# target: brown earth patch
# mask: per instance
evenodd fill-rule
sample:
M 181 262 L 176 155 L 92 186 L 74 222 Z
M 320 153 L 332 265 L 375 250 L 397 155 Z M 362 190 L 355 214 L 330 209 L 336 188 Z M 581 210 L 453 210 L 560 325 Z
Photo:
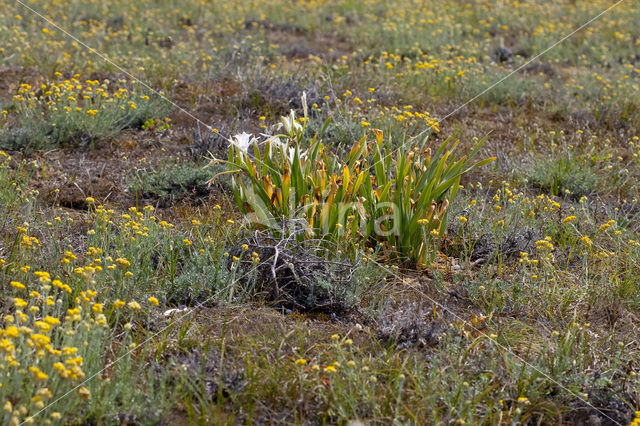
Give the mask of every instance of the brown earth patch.
M 37 166 L 31 180 L 31 187 L 39 191 L 44 200 L 50 203 L 73 209 L 87 209 L 86 198 L 93 197 L 97 203 L 120 207 L 128 207 L 134 205 L 139 201 L 129 188 L 132 183 L 132 172 L 137 169 L 141 170 L 150 167 L 158 167 L 170 158 L 185 158 L 187 155 L 184 144 L 176 143 L 172 133 L 163 136 L 143 134 L 135 131 L 128 131 L 116 136 L 113 140 L 103 141 L 93 150 L 60 149 L 33 154 L 29 159 Z
M 14 67 L 6 67 L 4 68 L 0 68 L 0 99 L 5 98 L 5 97 L 10 99 L 13 94 L 15 94 L 20 85 L 20 84 L 27 83 L 35 87 L 46 80 L 45 79 L 40 72 L 32 68 Z

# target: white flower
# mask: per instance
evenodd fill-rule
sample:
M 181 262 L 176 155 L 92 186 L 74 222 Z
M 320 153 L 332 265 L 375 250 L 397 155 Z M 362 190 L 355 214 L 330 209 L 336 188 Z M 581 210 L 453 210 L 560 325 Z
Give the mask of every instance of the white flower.
M 295 146 L 291 146 L 282 142 L 278 136 L 269 136 L 265 142 L 269 142 L 271 153 L 277 152 L 272 150 L 288 151 L 288 157 L 290 165 L 293 161 L 295 156 Z M 306 158 L 306 151 L 300 153 L 300 158 Z
M 245 153 L 247 153 L 248 147 L 259 140 L 252 136 L 254 135 L 244 132 L 239 134 L 238 134 L 231 138 L 230 142 L 241 150 Z
M 289 162 L 290 164 L 294 162 L 293 161 L 295 156 L 295 147 L 291 147 L 290 145 L 289 150 Z M 302 152 L 301 155 L 302 157 Z
M 296 121 L 295 114 L 294 110 L 291 110 L 289 116 L 282 117 L 281 122 L 278 127 L 279 128 L 284 127 L 285 131 L 289 134 L 294 134 L 302 130 L 302 125 Z
M 262 136 L 266 137 L 265 142 L 266 145 L 268 142 L 268 145 L 271 153 L 274 148 L 280 148 L 283 144 L 278 136 L 271 136 L 267 134 L 262 134 Z
M 289 157 L 290 163 L 292 163 L 295 155 L 295 147 L 290 147 L 289 150 Z M 307 151 L 300 151 L 299 154 L 299 158 L 301 159 L 305 159 L 307 155 Z

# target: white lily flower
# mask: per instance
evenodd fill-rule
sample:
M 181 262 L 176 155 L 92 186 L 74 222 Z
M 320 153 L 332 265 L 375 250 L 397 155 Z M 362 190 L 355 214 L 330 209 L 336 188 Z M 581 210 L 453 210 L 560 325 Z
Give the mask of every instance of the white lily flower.
M 278 136 L 265 134 L 261 134 L 266 138 L 264 142 L 265 144 L 269 142 L 270 150 L 273 150 L 273 148 L 282 146 L 283 144 Z
M 302 125 L 296 121 L 295 114 L 294 110 L 291 110 L 289 115 L 282 118 L 280 123 L 279 128 L 284 127 L 285 131 L 289 134 L 294 134 L 302 130 Z
M 295 155 L 295 147 L 289 147 L 289 163 L 292 163 L 294 159 Z M 301 151 L 299 154 L 299 158 L 302 159 L 303 159 L 306 157 L 307 153 L 307 151 Z
M 288 155 L 290 164 L 292 162 L 295 154 L 295 148 L 291 147 L 286 144 L 282 142 L 278 136 L 269 136 L 265 142 L 270 142 L 270 148 L 273 152 L 274 149 L 281 151 L 285 151 L 288 147 L 288 151 L 289 155 Z
M 249 147 L 254 143 L 258 142 L 258 139 L 251 134 L 244 132 L 243 133 L 237 134 L 229 140 L 230 142 L 241 150 L 245 153 L 247 153 Z

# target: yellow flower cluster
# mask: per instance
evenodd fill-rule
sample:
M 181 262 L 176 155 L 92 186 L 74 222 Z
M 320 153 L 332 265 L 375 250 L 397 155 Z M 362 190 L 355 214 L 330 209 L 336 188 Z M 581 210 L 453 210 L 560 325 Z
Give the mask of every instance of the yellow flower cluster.
M 117 250 L 113 257 L 103 250 L 99 234 L 90 236 L 96 244 L 90 245 L 81 256 L 68 250 L 61 253 L 60 270 L 55 273 L 34 268 L 27 264 L 19 264 L 38 255 L 35 249 L 41 249 L 39 241 L 29 234 L 30 225 L 25 223 L 18 228 L 18 256 L 9 263 L 1 259 L 0 270 L 11 277 L 5 290 L 5 296 L 10 303 L 9 313 L 3 316 L 0 331 L 0 369 L 5 379 L 0 387 L 0 403 L 4 399 L 5 411 L 18 421 L 24 421 L 43 407 L 47 400 L 56 395 L 62 395 L 89 375 L 87 368 L 93 369 L 104 364 L 88 364 L 88 360 L 101 356 L 101 342 L 113 335 L 107 315 L 137 316 L 142 309 L 142 305 L 133 299 L 128 301 L 101 299 L 96 287 L 96 282 L 119 282 L 134 275 L 132 261 Z M 114 228 L 127 239 L 147 237 L 168 228 L 170 224 L 161 225 L 153 215 L 154 208 L 131 209 L 117 220 L 114 211 L 99 205 L 90 208 L 90 216 L 93 220 L 94 230 L 109 232 Z M 15 399 L 9 399 L 9 395 L 20 395 L 32 387 L 34 394 L 14 405 Z M 91 398 L 91 390 L 81 387 L 75 397 L 81 400 Z M 155 296 L 147 296 L 148 307 L 160 306 L 160 301 Z
M 0 398 L 14 393 L 19 395 L 22 389 L 13 389 L 14 385 L 22 387 L 25 381 L 32 383 L 36 390 L 30 401 L 24 401 L 15 408 L 10 400 L 5 401 L 5 410 L 17 418 L 27 419 L 28 415 L 44 407 L 44 403 L 53 396 L 52 389 L 63 393 L 87 376 L 84 368 L 86 356 L 99 355 L 95 348 L 86 346 L 88 341 L 97 342 L 111 333 L 105 312 L 105 302 L 96 301 L 98 293 L 90 288 L 78 291 L 77 296 L 72 298 L 73 288 L 45 271 L 32 271 L 28 265 L 17 270 L 21 277 L 10 281 L 11 289 L 23 297 L 13 296 L 12 301 L 13 311 L 3 317 L 0 332 L 0 368 L 3 372 L 5 386 L 0 386 Z M 74 268 L 79 272 L 80 279 L 90 286 L 95 274 L 101 271 L 98 265 Z M 133 312 L 142 308 L 137 301 L 124 302 L 116 299 L 112 304 L 114 310 L 127 305 Z M 91 394 L 87 388 L 81 388 L 78 397 L 82 399 L 89 399 Z M 101 254 L 101 250 L 91 247 L 86 253 L 94 256 Z M 72 263 L 77 257 L 70 252 L 65 252 L 65 259 Z M 160 301 L 151 295 L 148 299 L 150 305 L 158 306 Z M 64 309 L 65 304 L 72 306 Z
M 335 99 L 336 105 L 364 128 L 372 126 L 382 128 L 387 128 L 389 124 L 402 123 L 403 127 L 408 128 L 422 129 L 426 128 L 433 132 L 437 133 L 440 131 L 438 119 L 431 116 L 428 111 L 417 111 L 415 107 L 411 105 L 405 105 L 401 107 L 395 106 L 387 106 L 379 103 L 375 96 L 369 94 L 363 95 L 364 101 L 359 97 L 354 97 L 352 92 L 348 90 L 343 94 L 343 99 L 339 98 Z M 321 108 L 314 104 L 311 109 L 318 110 Z M 325 100 L 329 101 L 331 98 L 326 95 Z
M 95 307 L 101 305 L 93 302 L 97 292 L 88 290 L 80 293 L 80 297 L 70 299 L 71 288 L 56 278 L 52 280 L 50 274 L 45 271 L 35 271 L 29 275 L 29 268 L 20 268 L 23 276 L 20 281 L 11 281 L 11 285 L 18 293 L 28 293 L 28 299 L 13 297 L 13 312 L 4 316 L 2 329 L 0 329 L 0 367 L 6 380 L 2 381 L 7 385 L 0 388 L 0 395 L 13 392 L 20 393 L 22 389 L 12 389 L 13 384 L 21 387 L 25 381 L 31 381 L 37 390 L 30 401 L 23 401 L 18 407 L 13 407 L 10 401 L 5 402 L 5 411 L 12 413 L 16 416 L 26 416 L 29 412 L 43 408 L 46 400 L 51 398 L 53 394 L 49 389 L 62 389 L 72 387 L 73 383 L 85 377 L 83 356 L 77 355 L 84 341 L 103 334 L 108 327 L 106 319 L 101 309 Z M 65 310 L 63 306 L 69 303 L 76 306 Z M 69 385 L 62 385 L 64 381 L 69 381 Z M 31 374 L 25 375 L 25 370 Z
M 536 241 L 535 244 L 538 251 L 543 252 L 550 252 L 555 250 L 555 248 L 552 242 L 552 240 L 550 236 L 546 236 L 544 239 Z
M 135 88 L 135 84 L 125 80 L 118 80 L 117 84 L 113 84 L 107 79 L 102 81 L 94 80 L 80 81 L 78 73 L 71 78 L 60 81 L 43 83 L 36 87 L 24 82 L 13 97 L 14 108 L 10 110 L 6 116 L 6 122 L 13 126 L 27 127 L 26 143 L 39 147 L 85 141 L 78 140 L 78 134 L 82 134 L 84 139 L 94 140 L 120 130 L 139 120 L 147 120 L 152 114 L 164 114 L 166 103 L 152 99 L 147 95 L 148 89 Z
M 19 110 L 41 108 L 50 113 L 63 113 L 67 115 L 77 113 L 91 117 L 94 117 L 114 103 L 121 110 L 125 109 L 127 105 L 132 106 L 135 102 L 130 99 L 131 95 L 128 89 L 123 87 L 114 87 L 108 79 L 101 82 L 97 80 L 87 80 L 83 82 L 79 81 L 79 75 L 75 74 L 72 78 L 59 82 L 43 83 L 37 89 L 26 83 L 21 84 L 16 95 L 12 98 L 17 105 Z M 120 84 L 128 84 L 127 80 L 118 80 Z

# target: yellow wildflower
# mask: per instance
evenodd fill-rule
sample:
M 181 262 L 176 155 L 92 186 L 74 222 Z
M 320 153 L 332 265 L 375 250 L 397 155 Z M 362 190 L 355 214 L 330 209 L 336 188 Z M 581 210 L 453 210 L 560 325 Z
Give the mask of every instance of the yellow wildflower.
M 80 387 L 82 388 L 78 389 L 78 395 L 83 399 L 89 399 L 91 395 L 91 394 L 88 388 L 84 387 Z
M 14 306 L 17 308 L 22 308 L 27 306 L 28 304 L 26 301 L 20 298 L 15 298 L 14 301 Z
M 4 330 L 4 335 L 11 338 L 15 338 L 19 337 L 19 333 L 20 335 L 18 328 L 12 325 L 11 325 Z
M 141 309 L 141 305 L 137 302 L 136 301 L 132 301 L 127 304 L 130 309 L 137 310 Z
M 17 289 L 26 289 L 25 285 L 17 281 L 11 281 L 10 284 L 13 287 Z

